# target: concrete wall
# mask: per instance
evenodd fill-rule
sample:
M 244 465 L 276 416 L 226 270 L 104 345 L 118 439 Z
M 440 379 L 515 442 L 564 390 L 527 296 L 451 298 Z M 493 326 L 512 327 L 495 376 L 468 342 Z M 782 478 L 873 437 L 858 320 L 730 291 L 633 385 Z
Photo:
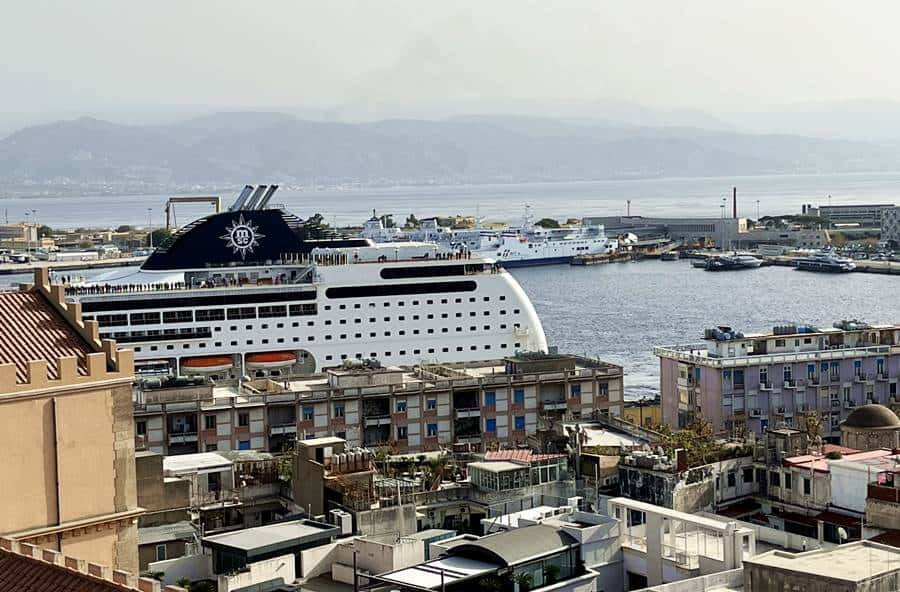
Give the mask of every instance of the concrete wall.
M 406 504 L 406 505 L 359 512 L 356 513 L 356 528 L 359 533 L 365 535 L 383 535 L 387 533 L 396 533 L 401 536 L 415 533 L 417 529 L 416 509 L 414 504 Z
M 338 554 L 337 547 L 343 543 L 335 542 L 307 549 L 300 552 L 300 565 L 299 576 L 304 579 L 316 577 L 323 574 L 330 573 L 332 569 L 332 565 L 335 561 Z
M 187 578 L 191 580 L 208 579 L 213 577 L 212 555 L 193 555 L 190 556 L 149 563 L 147 570 L 156 573 L 162 572 L 164 575 L 162 581 L 168 585 L 175 585 L 180 578 Z
M 174 560 L 182 557 L 185 553 L 186 543 L 183 541 L 167 541 L 164 543 L 156 543 L 140 545 L 138 550 L 139 558 L 139 567 L 141 572 L 146 571 L 150 563 L 156 563 L 156 550 L 157 544 L 165 544 L 167 560 Z
M 218 576 L 217 580 L 218 592 L 231 592 L 238 589 L 244 592 L 262 592 L 275 589 L 286 584 L 292 583 L 295 579 L 295 563 L 293 554 L 287 554 L 270 559 L 249 564 L 248 570 L 231 576 L 223 575 Z
M 866 501 L 865 518 L 865 522 L 874 527 L 888 529 L 900 529 L 900 507 L 896 504 L 871 498 Z

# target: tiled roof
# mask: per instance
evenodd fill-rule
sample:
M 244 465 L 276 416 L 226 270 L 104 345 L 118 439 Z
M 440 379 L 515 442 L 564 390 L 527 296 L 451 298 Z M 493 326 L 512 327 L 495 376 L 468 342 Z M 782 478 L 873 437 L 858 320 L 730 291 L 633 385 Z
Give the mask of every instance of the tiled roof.
M 27 371 L 29 360 L 46 360 L 48 364 L 48 377 L 53 380 L 59 377 L 58 358 L 75 355 L 78 359 L 79 374 L 87 375 L 86 355 L 94 351 L 91 347 L 44 298 L 39 292 L 33 290 L 25 292 L 0 292 L 0 364 L 16 364 L 16 381 L 21 384 L 28 381 Z
M 487 452 L 485 456 L 485 461 L 511 461 L 515 462 L 528 463 L 565 458 L 564 454 L 539 454 L 527 449 L 516 449 L 512 450 L 504 450 Z
M 49 563 L 0 549 L 0 592 L 118 592 L 129 591 L 134 589 Z

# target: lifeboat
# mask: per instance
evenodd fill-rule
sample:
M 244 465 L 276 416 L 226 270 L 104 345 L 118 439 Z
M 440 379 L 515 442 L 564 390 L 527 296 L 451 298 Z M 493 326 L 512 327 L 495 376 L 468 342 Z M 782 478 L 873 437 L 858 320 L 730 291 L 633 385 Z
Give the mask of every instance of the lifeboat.
M 204 357 L 196 357 L 183 359 L 181 363 L 182 371 L 186 373 L 213 373 L 225 371 L 233 367 L 234 363 L 232 357 L 228 356 L 208 356 Z
M 246 365 L 248 369 L 276 369 L 291 366 L 297 362 L 297 355 L 292 352 L 265 352 L 261 353 L 248 354 L 246 357 Z

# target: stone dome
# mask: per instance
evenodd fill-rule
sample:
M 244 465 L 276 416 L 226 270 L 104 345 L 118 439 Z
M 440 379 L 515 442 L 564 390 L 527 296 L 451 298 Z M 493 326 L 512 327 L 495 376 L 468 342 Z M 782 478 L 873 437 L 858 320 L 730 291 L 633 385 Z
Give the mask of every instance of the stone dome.
M 868 404 L 859 407 L 851 412 L 843 424 L 844 427 L 852 428 L 869 429 L 900 428 L 900 419 L 895 413 L 885 406 L 877 404 Z

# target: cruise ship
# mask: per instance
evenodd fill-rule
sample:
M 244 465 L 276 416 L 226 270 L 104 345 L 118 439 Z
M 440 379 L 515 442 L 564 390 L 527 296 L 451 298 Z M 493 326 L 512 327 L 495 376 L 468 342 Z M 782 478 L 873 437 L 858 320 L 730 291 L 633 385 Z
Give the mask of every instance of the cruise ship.
M 424 361 L 456 362 L 502 357 L 520 351 L 547 351 L 546 337 L 534 307 L 516 280 L 493 260 L 430 243 L 400 242 L 377 244 L 362 238 L 322 240 L 314 238 L 301 219 L 283 210 L 266 208 L 272 187 L 263 194 L 248 185 L 230 210 L 203 217 L 183 227 L 148 257 L 140 268 L 113 271 L 87 284 L 66 286 L 67 300 L 80 303 L 85 318 L 98 321 L 101 335 L 134 348 L 138 374 L 149 369 L 180 375 L 205 375 L 215 378 L 282 376 L 311 373 L 326 367 L 374 361 L 386 365 L 414 364 Z

